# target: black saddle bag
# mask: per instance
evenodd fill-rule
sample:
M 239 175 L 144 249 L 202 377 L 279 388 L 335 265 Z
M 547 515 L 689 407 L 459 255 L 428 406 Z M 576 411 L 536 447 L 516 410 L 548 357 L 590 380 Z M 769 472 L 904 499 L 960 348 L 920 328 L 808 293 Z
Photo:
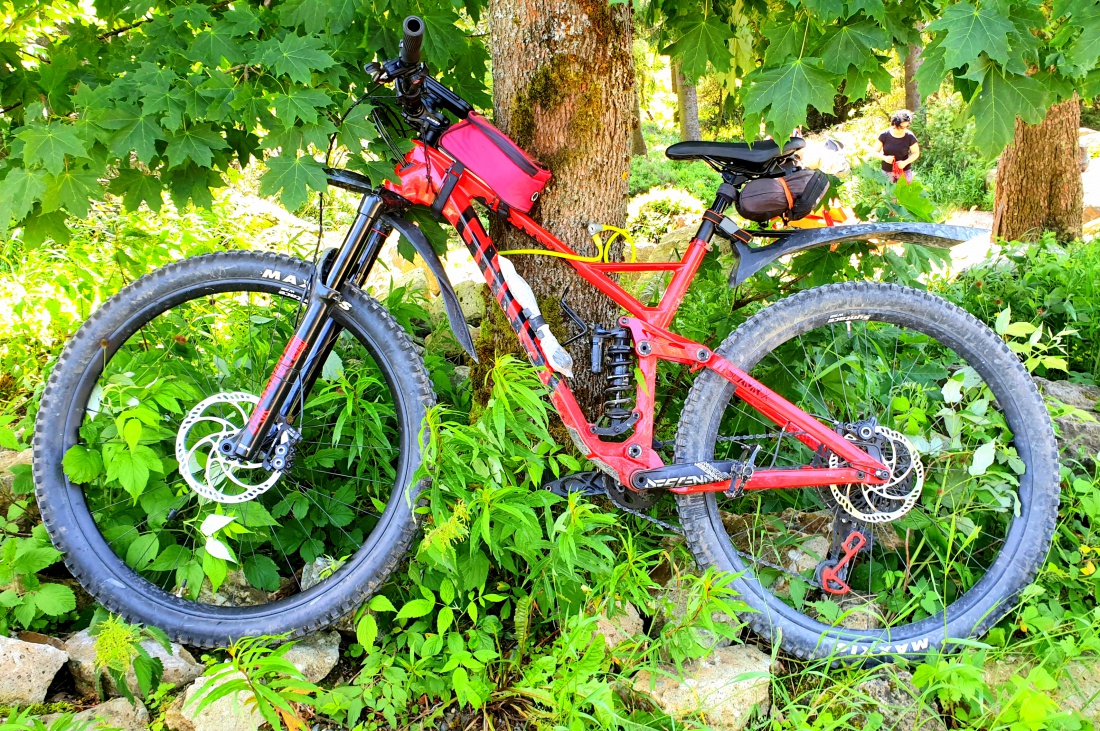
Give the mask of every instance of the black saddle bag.
M 800 219 L 810 214 L 818 206 L 828 190 L 829 184 L 827 176 L 819 171 L 802 169 L 774 178 L 761 178 L 748 182 L 742 187 L 735 207 L 742 218 L 761 223 L 780 216 L 787 221 Z

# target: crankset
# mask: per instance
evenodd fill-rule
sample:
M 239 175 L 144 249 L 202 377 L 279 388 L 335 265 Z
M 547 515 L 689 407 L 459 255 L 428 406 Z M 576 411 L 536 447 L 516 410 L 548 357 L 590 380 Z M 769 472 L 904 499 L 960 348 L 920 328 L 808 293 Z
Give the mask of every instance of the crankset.
M 626 487 L 609 475 L 601 471 L 596 470 L 570 474 L 544 484 L 543 488 L 564 497 L 572 493 L 579 493 L 587 497 L 598 496 L 608 498 L 618 509 L 652 523 L 672 532 L 683 534 L 682 529 L 644 513 L 656 503 L 662 495 L 660 491 L 637 492 Z

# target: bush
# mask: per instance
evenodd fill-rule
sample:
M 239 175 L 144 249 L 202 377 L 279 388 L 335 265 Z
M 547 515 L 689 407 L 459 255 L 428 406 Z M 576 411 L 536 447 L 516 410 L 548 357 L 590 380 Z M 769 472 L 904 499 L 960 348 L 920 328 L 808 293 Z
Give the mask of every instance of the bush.
M 1067 329 L 1077 330 L 1077 336 L 1068 339 L 1070 371 L 1086 374 L 1093 380 L 1100 380 L 1100 285 L 1100 242 L 1078 242 L 1064 248 L 1056 243 L 1052 234 L 1046 234 L 1035 244 L 1008 244 L 1002 253 L 969 269 L 952 282 L 940 282 L 935 286 L 943 295 L 987 322 L 992 322 L 1003 309 L 1011 307 L 1012 319 L 1044 324 L 1051 333 Z
M 929 104 L 915 114 L 911 129 L 920 144 L 921 156 L 914 164 L 914 171 L 924 183 L 930 198 L 939 206 L 968 209 L 976 206 L 984 210 L 992 209 L 992 190 L 987 190 L 984 177 L 993 166 L 990 161 L 983 159 L 974 145 L 975 124 L 973 119 L 963 120 L 963 100 L 959 94 L 949 94 L 930 100 Z

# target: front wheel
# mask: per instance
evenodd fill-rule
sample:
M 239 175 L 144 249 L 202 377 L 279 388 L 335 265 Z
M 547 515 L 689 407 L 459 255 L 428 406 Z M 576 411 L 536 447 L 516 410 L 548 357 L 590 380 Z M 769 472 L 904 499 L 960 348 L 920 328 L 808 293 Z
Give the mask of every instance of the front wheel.
M 320 377 L 298 408 L 293 425 L 298 434 L 289 465 L 277 472 L 262 464 L 241 464 L 220 459 L 213 446 L 243 425 L 296 326 L 312 267 L 299 260 L 271 254 L 232 252 L 190 259 L 158 270 L 125 288 L 89 318 L 63 350 L 45 389 L 34 432 L 34 468 L 37 496 L 46 527 L 71 572 L 104 606 L 132 621 L 159 626 L 176 640 L 199 646 L 222 646 L 241 636 L 290 633 L 295 636 L 326 626 L 361 604 L 384 581 L 404 555 L 415 532 L 422 420 L 434 397 L 422 362 L 405 332 L 377 302 L 350 286 L 331 316 L 342 329 Z
M 762 310 L 726 339 L 717 352 L 808 413 L 879 454 L 899 478 L 890 490 L 841 485 L 819 489 L 749 492 L 737 499 L 714 493 L 678 496 L 678 507 L 689 545 L 699 564 L 739 574 L 732 584 L 754 611 L 743 617 L 756 631 L 798 657 L 842 659 L 878 655 L 914 655 L 983 633 L 1004 615 L 1035 574 L 1050 546 L 1059 504 L 1057 452 L 1051 420 L 1033 382 L 1017 358 L 991 330 L 963 310 L 923 291 L 875 283 L 845 283 L 807 290 Z M 758 446 L 757 468 L 838 466 L 837 456 L 815 454 L 738 399 L 730 383 L 709 370 L 698 377 L 685 404 L 676 445 L 677 462 L 735 459 Z M 823 570 L 835 564 L 851 531 L 861 532 L 867 544 L 846 563 L 844 587 L 823 582 Z M 868 427 L 862 440 L 851 432 L 853 423 Z

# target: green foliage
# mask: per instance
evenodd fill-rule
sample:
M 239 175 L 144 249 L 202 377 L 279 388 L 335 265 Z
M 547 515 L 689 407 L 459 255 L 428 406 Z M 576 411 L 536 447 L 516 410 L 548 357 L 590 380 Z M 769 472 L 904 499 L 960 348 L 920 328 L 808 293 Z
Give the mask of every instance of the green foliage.
M 12 711 L 0 725 L 0 731 L 89 731 L 94 727 L 92 720 L 77 721 L 72 713 L 64 712 L 56 719 L 47 725 L 39 718 L 33 707 L 18 711 Z
M 102 685 L 102 674 L 106 673 L 110 677 L 118 691 L 131 702 L 135 702 L 135 696 L 126 676 L 132 669 L 141 697 L 148 697 L 159 688 L 164 669 L 160 659 L 151 655 L 141 643 L 147 639 L 155 641 L 168 653 L 172 653 L 171 641 L 159 628 L 128 624 L 122 617 L 108 614 L 100 608 L 96 612 L 89 629 L 89 634 L 95 638 L 95 658 L 93 663 L 96 687 L 101 697 L 105 697 Z
M 935 286 L 945 296 L 988 322 L 993 322 L 1000 312 L 1010 307 L 1013 317 L 1044 327 L 1051 334 L 1074 329 L 1078 336 L 1063 339 L 1068 355 L 1068 370 L 1100 381 L 1100 290 L 1096 289 L 1097 274 L 1100 270 L 1100 245 L 1094 242 L 1078 242 L 1062 248 L 1048 235 L 1033 244 L 1010 244 L 991 259 L 970 267 L 954 281 L 938 281 Z M 1049 375 L 1044 368 L 1038 368 L 1039 375 Z M 1061 378 L 1056 372 L 1050 377 Z
M 992 191 L 986 186 L 986 175 L 992 167 L 975 145 L 976 126 L 974 120 L 965 118 L 965 110 L 961 94 L 941 94 L 916 113 L 911 129 L 920 143 L 921 155 L 913 167 L 928 196 L 937 206 L 964 209 L 975 207 L 985 210 L 992 209 Z
M 37 524 L 29 537 L 9 536 L 0 545 L 0 632 L 5 634 L 14 629 L 44 629 L 76 610 L 76 600 L 72 589 L 63 584 L 43 581 L 37 573 L 61 561 L 61 553 L 52 547 L 44 526 Z
M 395 57 L 400 21 L 409 12 L 424 15 L 429 28 L 425 58 L 453 87 L 476 105 L 489 102 L 483 86 L 487 56 L 480 38 L 466 32 L 479 17 L 481 3 L 469 3 L 461 10 L 446 2 L 352 4 L 335 0 L 303 0 L 279 4 L 149 3 L 134 5 L 103 0 L 87 5 L 65 2 L 26 7 L 8 4 L 11 21 L 2 33 L 4 119 L 0 122 L 0 143 L 4 152 L 0 172 L 0 231 L 23 224 L 36 242 L 46 237 L 67 241 L 66 215 L 86 216 L 90 201 L 104 197 L 103 180 L 133 208 L 145 201 L 156 211 L 164 190 L 180 208 L 189 201 L 207 207 L 232 167 L 273 156 L 262 189 L 281 193 L 284 205 L 299 208 L 310 190 L 323 190 L 325 181 L 318 158 L 326 150 L 340 120 L 370 83 L 361 65 L 374 56 Z M 364 103 L 349 116 L 339 141 L 349 166 L 386 173 L 388 153 L 367 121 L 371 107 Z
M 307 681 L 296 667 L 284 657 L 294 642 L 273 646 L 285 638 L 265 637 L 241 639 L 226 650 L 228 657 L 226 661 L 209 667 L 204 675 L 204 685 L 188 702 L 197 714 L 219 699 L 235 694 L 240 702 L 255 709 L 274 730 L 303 731 L 308 727 L 301 707 L 313 706 L 313 695 L 320 690 L 317 686 Z
M 935 222 L 941 220 L 941 213 L 927 194 L 924 182 L 916 177 L 911 183 L 902 177 L 892 184 L 876 162 L 865 162 L 856 170 L 856 199 L 853 209 L 860 220 Z

